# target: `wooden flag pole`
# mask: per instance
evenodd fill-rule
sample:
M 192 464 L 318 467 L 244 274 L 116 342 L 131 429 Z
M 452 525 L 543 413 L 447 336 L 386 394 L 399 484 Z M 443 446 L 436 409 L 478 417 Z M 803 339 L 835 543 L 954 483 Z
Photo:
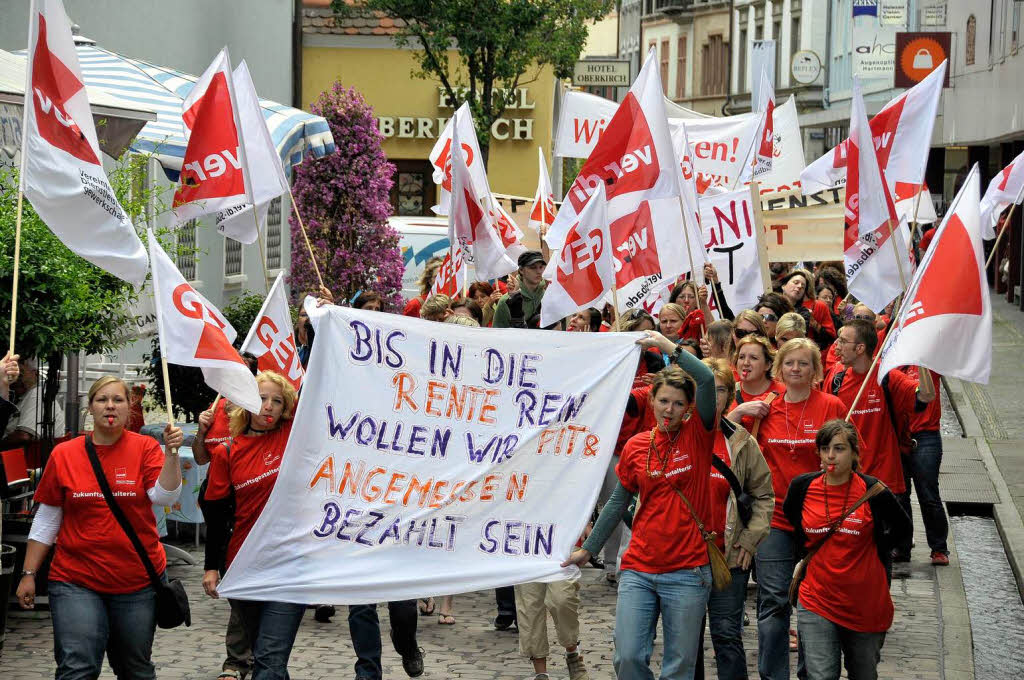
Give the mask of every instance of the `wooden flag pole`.
M 771 279 L 763 220 L 763 214 L 759 191 L 759 183 L 752 183 L 750 188 L 755 228 L 755 236 L 758 253 L 759 268 L 764 292 L 768 293 L 772 291 Z
M 613 299 L 613 315 L 612 324 L 614 325 L 619 319 L 618 302 L 617 287 L 613 285 L 611 290 Z
M 20 247 L 23 207 L 23 191 L 19 188 L 17 207 L 13 275 L 10 334 L 9 343 L 9 354 L 13 357 L 15 348 L 15 339 L 18 295 L 20 267 Z
M 326 288 L 314 253 L 301 217 L 291 186 L 288 184 L 288 191 L 293 208 L 309 253 L 316 274 L 321 287 Z
M 917 221 L 920 202 L 924 189 L 923 184 L 916 197 L 913 214 L 912 227 L 910 241 L 912 247 L 914 238 L 918 230 L 918 225 Z
M 994 244 L 985 264 L 985 269 L 987 270 L 993 260 L 1003 236 L 1006 232 L 1010 230 L 1010 222 L 1013 216 L 1017 203 L 1012 203 L 1006 218 L 1003 229 L 997 234 Z M 12 340 L 12 349 L 13 347 L 13 338 Z M 19 212 L 19 219 L 20 217 L 20 210 Z

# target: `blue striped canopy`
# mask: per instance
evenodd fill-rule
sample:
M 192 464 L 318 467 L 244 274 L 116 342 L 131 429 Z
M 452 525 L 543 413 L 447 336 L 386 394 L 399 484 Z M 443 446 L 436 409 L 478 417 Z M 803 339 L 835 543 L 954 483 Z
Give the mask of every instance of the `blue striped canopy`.
M 182 119 L 182 103 L 199 77 L 116 54 L 93 45 L 80 44 L 76 46 L 86 84 L 106 90 L 126 101 L 137 103 L 157 113 L 157 120 L 148 122 L 129 147 L 134 151 L 153 154 L 173 181 L 177 181 L 187 146 Z M 261 98 L 260 104 L 272 138 L 286 172 L 290 176 L 292 166 L 301 163 L 304 153 L 310 152 L 317 158 L 335 150 L 335 144 L 327 122 L 323 117 Z

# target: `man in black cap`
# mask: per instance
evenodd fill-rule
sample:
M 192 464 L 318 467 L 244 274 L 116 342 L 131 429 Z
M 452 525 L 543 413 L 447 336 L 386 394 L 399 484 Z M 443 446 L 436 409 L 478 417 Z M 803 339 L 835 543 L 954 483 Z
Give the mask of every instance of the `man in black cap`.
M 543 273 L 547 263 L 540 251 L 526 251 L 518 257 L 519 277 L 519 290 L 502 296 L 496 305 L 493 320 L 493 328 L 537 328 L 542 298 L 546 289 L 547 282 L 543 279 Z

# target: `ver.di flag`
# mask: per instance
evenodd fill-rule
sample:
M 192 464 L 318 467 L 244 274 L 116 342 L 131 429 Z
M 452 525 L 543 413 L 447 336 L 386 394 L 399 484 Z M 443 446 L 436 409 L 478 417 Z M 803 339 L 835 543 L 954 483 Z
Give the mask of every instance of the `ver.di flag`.
M 530 215 L 528 226 L 536 231 L 541 239 L 554 221 L 556 212 L 553 193 L 542 148 L 538 147 L 538 182 Z
M 980 178 L 975 164 L 947 213 L 909 286 L 898 318 L 881 350 L 879 376 L 887 375 L 891 369 L 906 365 L 922 365 L 943 375 L 979 383 L 988 383 L 992 358 L 992 313 L 985 270 L 981 218 L 979 209 Z
M 540 325 L 543 329 L 576 312 L 589 307 L 603 307 L 605 294 L 615 286 L 615 274 L 611 249 L 612 245 L 607 216 L 607 206 L 603 186 L 598 186 L 579 215 L 577 221 L 570 229 L 562 248 L 551 256 L 555 265 L 554 274 L 545 291 L 541 314 Z
M 304 373 L 299 358 L 293 334 L 290 310 L 284 288 L 284 273 L 280 272 L 277 277 L 247 336 L 241 346 L 241 352 L 248 352 L 257 358 L 259 371 L 267 370 L 275 372 L 286 378 L 296 389 L 300 387 Z
M 759 178 L 771 172 L 774 152 L 774 120 L 775 100 L 774 87 L 766 70 L 762 69 L 757 112 L 763 115 L 763 119 L 759 128 L 759 134 L 753 174 L 753 178 Z
M 548 582 L 579 576 L 576 567 L 561 568 L 587 524 L 608 466 L 640 353 L 634 337 L 618 334 L 476 329 L 354 309 L 306 304 L 317 337 L 276 483 L 263 510 L 217 589 L 222 597 L 271 601 L 348 604 L 412 599 L 428 593 L 461 593 L 527 582 Z
M 153 278 L 154 300 L 161 351 L 168 362 L 180 365 L 201 367 L 206 385 L 227 399 L 253 413 L 261 411 L 261 400 L 255 378 L 236 349 L 232 345 L 237 333 L 220 311 L 187 283 L 150 230 L 148 236 Z
M 70 249 L 82 258 L 139 288 L 145 280 L 148 267 L 146 252 L 130 220 L 117 199 L 102 166 L 101 154 L 87 94 L 67 15 L 60 0 L 33 0 L 30 12 L 22 142 L 21 190 L 50 230 Z
M 474 123 L 468 102 L 464 102 L 455 112 L 439 136 L 428 157 L 434 169 L 433 181 L 441 186 L 439 204 L 432 208 L 434 213 L 443 216 L 448 215 L 451 194 L 453 146 L 457 134 L 462 152 L 461 156 L 468 169 L 474 185 L 481 194 L 490 192 L 486 168 L 483 163 L 483 158 L 477 137 Z
M 436 273 L 430 294 L 431 296 L 441 294 L 446 295 L 453 299 L 461 294 L 468 287 L 466 268 L 464 264 L 463 252 L 461 248 L 451 248 L 447 253 Z
M 1002 212 L 1013 203 L 1020 204 L 1024 198 L 1024 151 L 1004 168 L 991 180 L 981 201 L 981 222 L 983 238 L 989 240 L 996 238 L 995 227 Z

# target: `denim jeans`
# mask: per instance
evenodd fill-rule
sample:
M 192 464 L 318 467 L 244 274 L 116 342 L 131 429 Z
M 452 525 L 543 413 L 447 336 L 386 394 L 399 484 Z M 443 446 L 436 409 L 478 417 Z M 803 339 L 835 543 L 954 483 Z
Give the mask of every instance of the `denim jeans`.
M 707 604 L 712 582 L 710 565 L 659 574 L 644 573 L 631 570 L 623 570 L 619 580 L 614 637 L 614 666 L 618 680 L 653 680 L 654 676 L 649 666 L 656 623 L 660 612 L 662 623 L 664 651 L 661 680 L 692 680 L 702 631 L 702 620 Z
M 288 680 L 287 665 L 294 641 L 305 610 L 305 605 L 281 602 L 238 600 L 229 600 L 232 609 L 237 611 L 251 643 L 253 660 L 251 680 Z
M 148 680 L 157 677 L 151 660 L 152 644 L 156 626 L 156 602 L 152 586 L 128 594 L 103 594 L 75 584 L 59 581 L 48 581 L 49 600 L 53 624 L 54 652 L 57 667 L 55 680 L 95 679 L 102 673 L 104 651 L 116 676 L 128 680 Z
M 732 583 L 728 588 L 722 591 L 711 590 L 707 608 L 710 633 L 715 655 L 718 680 L 747 680 L 748 676 L 742 635 L 744 608 L 749 571 L 735 567 L 731 569 Z
M 912 485 L 916 490 L 926 534 L 927 543 L 932 551 L 948 554 L 947 540 L 948 534 L 948 523 L 939 488 L 939 475 L 943 452 L 940 432 L 925 431 L 913 434 L 918 446 L 910 455 L 902 456 L 904 477 L 906 481 L 907 492 L 898 496 L 901 505 L 911 518 L 912 514 L 910 491 Z M 901 548 L 909 553 L 912 539 L 912 534 Z
M 357 678 L 369 680 L 382 680 L 382 666 L 381 662 L 382 648 L 381 631 L 376 604 L 349 605 L 348 620 L 353 647 L 358 659 L 354 666 Z M 388 605 L 391 630 L 391 638 L 397 653 L 401 656 L 412 656 L 417 650 L 416 634 L 418 619 L 417 600 L 390 601 Z
M 885 639 L 886 633 L 862 633 L 842 627 L 825 618 L 798 605 L 797 612 L 799 636 L 805 655 L 806 680 L 838 680 L 840 676 L 840 655 L 850 680 L 876 680 L 880 653 Z
M 791 612 L 788 593 L 795 564 L 795 539 L 792 532 L 784 531 L 773 527 L 768 535 L 758 547 L 755 557 L 757 576 L 758 668 L 761 678 L 765 680 L 788 680 L 790 674 L 789 651 L 789 635 Z

